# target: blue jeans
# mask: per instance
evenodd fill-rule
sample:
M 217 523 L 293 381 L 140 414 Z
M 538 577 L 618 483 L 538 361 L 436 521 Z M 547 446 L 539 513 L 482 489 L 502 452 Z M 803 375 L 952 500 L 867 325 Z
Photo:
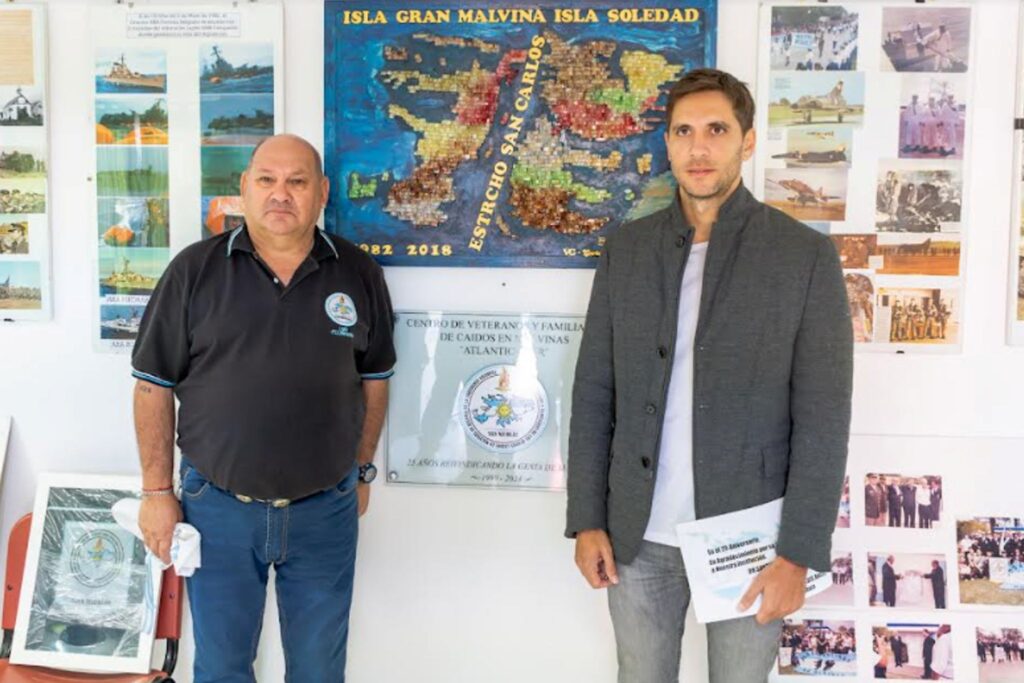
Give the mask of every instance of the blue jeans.
M 185 520 L 201 533 L 202 565 L 187 582 L 195 642 L 194 683 L 254 683 L 253 667 L 263 619 L 269 565 L 275 566 L 277 599 L 287 678 L 288 683 L 344 683 L 349 612 L 351 606 L 358 525 L 356 467 L 338 486 L 280 508 L 261 502 L 243 503 L 232 494 L 212 485 L 184 459 L 182 463 L 182 504 Z
M 609 605 L 616 639 L 619 666 L 618 683 L 678 683 L 681 644 L 690 597 L 690 591 L 680 550 L 675 547 L 643 541 L 638 556 L 629 564 L 617 564 L 619 583 L 608 588 Z M 782 621 L 778 619 L 763 626 L 757 624 L 753 616 L 707 624 L 709 683 L 764 683 L 778 655 Z

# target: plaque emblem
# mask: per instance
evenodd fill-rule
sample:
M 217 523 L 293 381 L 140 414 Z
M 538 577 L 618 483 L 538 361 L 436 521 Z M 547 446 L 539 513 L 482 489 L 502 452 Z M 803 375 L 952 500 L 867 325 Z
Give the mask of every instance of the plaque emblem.
M 502 364 L 485 367 L 471 376 L 461 393 L 460 408 L 461 423 L 468 437 L 478 445 L 488 451 L 513 453 L 528 447 L 543 434 L 548 420 L 549 402 L 545 389 L 533 373 L 524 371 L 515 366 Z
M 69 567 L 71 574 L 78 582 L 87 587 L 98 588 L 109 584 L 116 579 L 122 570 L 126 552 L 119 538 L 108 530 L 98 529 L 83 534 L 75 543 L 70 554 Z

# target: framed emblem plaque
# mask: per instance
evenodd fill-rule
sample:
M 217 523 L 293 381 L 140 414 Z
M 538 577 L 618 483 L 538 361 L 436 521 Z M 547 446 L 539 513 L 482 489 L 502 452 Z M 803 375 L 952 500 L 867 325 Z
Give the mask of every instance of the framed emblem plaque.
M 399 361 L 391 381 L 387 449 L 388 482 L 498 488 L 561 490 L 565 488 L 565 469 L 572 384 L 584 320 L 582 316 L 523 314 L 470 314 L 427 312 L 401 312 L 397 317 L 395 338 Z
M 115 522 L 110 508 L 121 498 L 138 498 L 141 485 L 139 478 L 98 475 L 42 474 L 39 479 L 11 657 L 13 663 L 103 672 L 149 672 L 162 570 L 158 562 L 148 554 L 142 542 Z

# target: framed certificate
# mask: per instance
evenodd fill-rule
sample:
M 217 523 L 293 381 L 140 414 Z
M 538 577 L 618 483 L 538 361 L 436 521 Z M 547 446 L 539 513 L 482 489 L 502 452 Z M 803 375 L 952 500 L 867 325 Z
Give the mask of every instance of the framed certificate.
M 110 508 L 121 499 L 138 497 L 142 482 L 136 477 L 64 474 L 42 474 L 39 479 L 11 658 L 13 663 L 95 671 L 144 673 L 149 671 L 162 573 L 159 563 L 147 552 L 142 542 L 115 522 Z

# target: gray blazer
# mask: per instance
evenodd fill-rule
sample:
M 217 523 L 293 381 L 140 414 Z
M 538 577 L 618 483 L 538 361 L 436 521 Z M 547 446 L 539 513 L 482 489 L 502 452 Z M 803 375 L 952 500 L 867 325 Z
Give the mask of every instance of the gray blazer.
M 799 564 L 823 571 L 830 567 L 830 548 L 845 469 L 850 421 L 853 341 L 849 307 L 837 251 L 829 238 L 758 201 L 741 185 L 720 209 L 708 246 L 694 349 L 693 426 L 695 505 L 698 519 L 730 512 L 786 496 L 777 553 Z M 596 271 L 575 378 L 569 441 L 567 535 L 594 528 L 608 530 L 617 561 L 629 563 L 638 552 L 650 514 L 665 405 L 674 354 L 680 287 L 693 235 L 677 200 L 668 208 L 624 226 L 608 239 Z

